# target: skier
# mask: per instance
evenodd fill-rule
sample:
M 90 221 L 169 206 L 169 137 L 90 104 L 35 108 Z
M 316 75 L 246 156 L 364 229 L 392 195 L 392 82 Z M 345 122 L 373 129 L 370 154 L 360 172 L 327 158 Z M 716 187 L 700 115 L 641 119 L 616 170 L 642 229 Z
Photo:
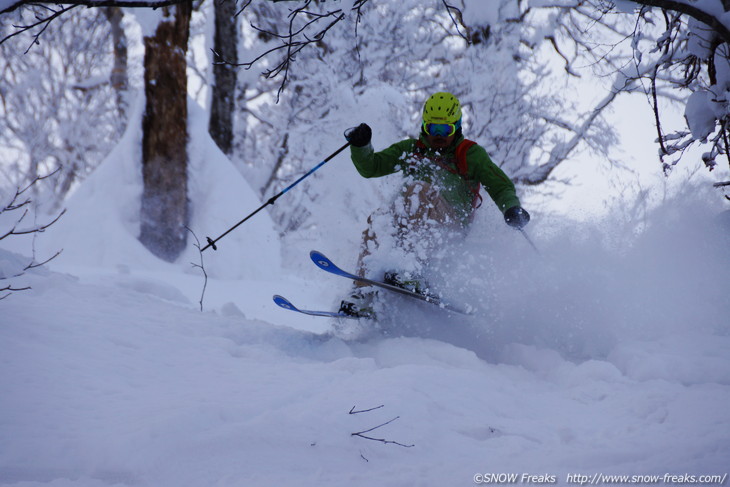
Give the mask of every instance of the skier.
M 452 238 L 464 237 L 476 209 L 481 205 L 480 183 L 503 214 L 506 224 L 521 230 L 529 221 L 531 216 L 521 206 L 513 183 L 499 167 L 493 163 L 485 149 L 474 142 L 465 139 L 462 133 L 462 113 L 459 101 L 454 95 L 446 92 L 438 92 L 430 96 L 424 105 L 419 138 L 402 140 L 379 152 L 375 152 L 371 143 L 372 130 L 365 122 L 346 132 L 345 136 L 351 147 L 351 158 L 359 174 L 366 178 L 380 177 L 400 172 L 404 175 L 405 183 L 400 198 L 386 211 L 377 212 L 368 218 L 368 227 L 363 234 L 363 244 L 357 267 L 357 274 L 364 277 L 367 272 L 366 259 L 379 245 L 373 224 L 387 214 L 397 245 L 407 252 L 414 254 L 419 263 L 426 264 L 434 246 Z M 374 292 L 356 286 L 350 296 L 341 303 L 340 311 L 351 315 L 367 317 L 372 315 L 372 301 Z M 418 276 L 402 272 L 386 272 L 385 281 L 418 292 L 427 292 Z

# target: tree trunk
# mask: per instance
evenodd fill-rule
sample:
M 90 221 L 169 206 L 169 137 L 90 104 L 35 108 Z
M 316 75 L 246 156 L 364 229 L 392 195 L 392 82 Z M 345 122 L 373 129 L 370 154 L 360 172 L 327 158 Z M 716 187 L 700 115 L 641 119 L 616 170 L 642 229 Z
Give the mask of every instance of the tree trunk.
M 236 71 L 233 65 L 237 63 L 238 37 L 236 10 L 236 2 L 232 0 L 215 0 L 215 22 L 214 45 L 215 59 L 216 63 L 213 67 L 213 85 L 211 101 L 211 111 L 209 125 L 209 132 L 215 142 L 225 154 L 230 155 L 232 151 L 233 137 L 233 117 L 235 105 Z
M 171 262 L 175 260 L 185 248 L 187 237 L 185 226 L 188 222 L 187 175 L 187 93 L 186 54 L 192 3 L 187 2 L 162 9 L 166 17 L 159 23 L 155 35 L 144 38 L 145 50 L 144 69 L 146 105 L 143 123 L 142 157 L 143 189 L 141 212 L 141 231 L 139 239 L 151 252 L 163 259 Z
M 114 62 L 111 74 L 110 81 L 116 93 L 118 110 L 121 117 L 124 121 L 127 107 L 126 104 L 126 94 L 128 86 L 127 66 L 128 52 L 126 35 L 122 26 L 123 12 L 120 7 L 111 7 L 103 9 L 110 24 L 113 42 Z

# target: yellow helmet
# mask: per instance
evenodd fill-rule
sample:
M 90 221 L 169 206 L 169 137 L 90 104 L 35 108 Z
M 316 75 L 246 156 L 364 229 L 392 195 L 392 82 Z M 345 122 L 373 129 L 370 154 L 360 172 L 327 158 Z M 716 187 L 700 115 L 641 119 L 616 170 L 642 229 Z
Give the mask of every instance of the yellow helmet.
M 437 92 L 430 96 L 424 105 L 423 114 L 423 120 L 424 124 L 436 123 L 437 124 L 456 124 L 462 119 L 462 113 L 459 100 L 453 94 L 446 92 Z

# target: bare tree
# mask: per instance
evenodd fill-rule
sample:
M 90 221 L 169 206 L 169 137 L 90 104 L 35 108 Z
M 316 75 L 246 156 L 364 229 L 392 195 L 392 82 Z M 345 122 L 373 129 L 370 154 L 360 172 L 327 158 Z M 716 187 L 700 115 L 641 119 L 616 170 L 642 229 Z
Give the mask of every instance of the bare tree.
M 327 33 L 344 20 L 349 12 L 345 12 L 337 5 L 320 4 L 314 0 L 303 0 L 288 3 L 296 4 L 283 18 L 280 14 L 280 10 L 273 10 L 264 4 L 258 4 L 258 25 L 252 25 L 254 29 L 259 31 L 263 39 L 273 40 L 273 46 L 249 61 L 237 65 L 249 69 L 266 59 L 275 59 L 262 73 L 266 79 L 280 78 L 277 100 L 287 84 L 294 61 L 300 53 L 310 46 L 320 46 Z M 359 18 L 365 5 L 369 0 L 355 0 L 351 9 Z M 272 12 L 273 16 L 267 18 L 261 15 L 262 12 Z M 243 12 L 251 4 L 249 0 L 239 12 Z M 233 64 L 229 60 L 224 61 Z

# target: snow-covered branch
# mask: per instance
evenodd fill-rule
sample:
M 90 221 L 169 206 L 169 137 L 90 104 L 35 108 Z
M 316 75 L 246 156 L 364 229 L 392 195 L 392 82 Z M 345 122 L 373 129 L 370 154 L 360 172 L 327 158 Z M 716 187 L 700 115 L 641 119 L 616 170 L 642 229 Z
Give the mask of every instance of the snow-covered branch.
M 729 153 L 727 129 L 730 122 L 730 106 L 727 88 L 730 78 L 727 71 L 730 66 L 730 29 L 726 20 L 730 6 L 726 1 L 716 0 L 693 2 L 681 0 L 660 1 L 656 0 L 634 0 L 635 4 L 645 7 L 657 7 L 660 15 L 654 15 L 650 9 L 644 7 L 639 14 L 638 21 L 644 24 L 646 32 L 656 31 L 658 26 L 657 17 L 664 19 L 664 28 L 654 38 L 654 42 L 646 42 L 651 38 L 638 28 L 634 36 L 633 45 L 637 66 L 654 67 L 648 73 L 635 75 L 637 79 L 642 78 L 649 80 L 650 85 L 647 91 L 652 103 L 660 148 L 660 158 L 665 174 L 678 163 L 681 156 L 687 148 L 696 143 L 708 146 L 708 150 L 702 156 L 702 161 L 710 171 L 717 167 L 716 158 Z M 671 90 L 675 96 L 679 95 L 685 105 L 685 117 L 688 130 L 681 128 L 666 133 L 662 125 L 658 99 L 660 90 L 666 93 Z M 665 157 L 673 156 L 673 160 L 665 162 Z
M 730 43 L 730 28 L 718 17 L 726 11 L 720 1 L 721 0 L 717 0 L 717 7 L 721 9 L 715 12 L 707 10 L 701 7 L 709 5 L 707 2 L 701 2 L 674 0 L 630 0 L 640 5 L 650 7 L 657 7 L 666 10 L 675 11 L 693 18 L 705 24 L 711 28 L 722 38 L 725 43 Z

